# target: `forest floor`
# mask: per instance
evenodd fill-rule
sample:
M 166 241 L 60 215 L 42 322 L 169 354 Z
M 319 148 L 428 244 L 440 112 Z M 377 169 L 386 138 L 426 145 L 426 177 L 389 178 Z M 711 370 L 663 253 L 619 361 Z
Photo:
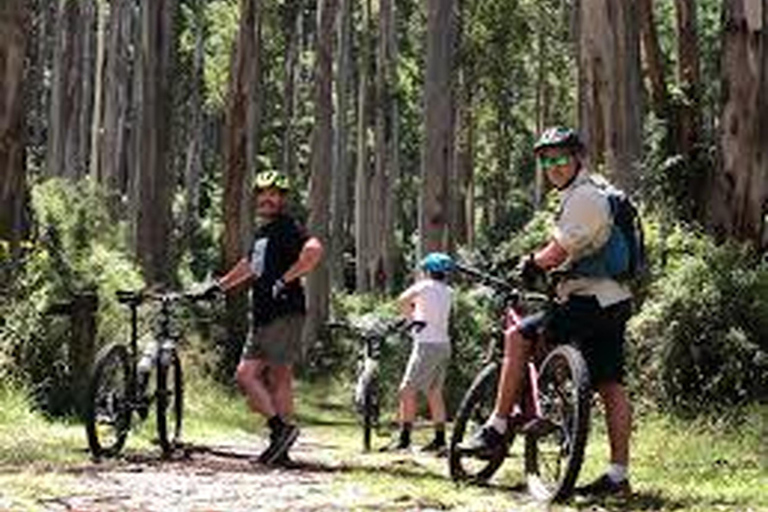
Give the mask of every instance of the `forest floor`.
M 93 463 L 87 454 L 82 424 L 47 420 L 30 411 L 18 394 L 0 393 L 0 510 L 93 511 L 389 510 L 469 510 L 564 511 L 583 510 L 768 511 L 768 467 L 765 450 L 766 409 L 759 409 L 746 416 L 735 431 L 707 422 L 685 422 L 652 415 L 638 420 L 633 441 L 633 497 L 620 501 L 573 501 L 564 505 L 548 506 L 532 500 L 524 490 L 520 442 L 513 446 L 512 455 L 488 486 L 458 486 L 450 480 L 446 459 L 413 451 L 402 453 L 361 453 L 361 434 L 341 394 L 301 385 L 298 421 L 303 430 L 291 454 L 294 463 L 289 467 L 268 467 L 252 461 L 264 446 L 262 423 L 254 421 L 239 397 L 214 390 L 202 383 L 191 383 L 185 426 L 186 446 L 167 461 L 161 458 L 159 448 L 152 443 L 154 424 L 151 420 L 133 429 L 121 458 Z M 594 478 L 603 468 L 608 449 L 599 409 L 595 416 L 581 482 Z M 426 442 L 431 435 L 427 428 L 415 432 L 416 447 Z M 388 434 L 375 438 L 375 447 L 387 443 Z

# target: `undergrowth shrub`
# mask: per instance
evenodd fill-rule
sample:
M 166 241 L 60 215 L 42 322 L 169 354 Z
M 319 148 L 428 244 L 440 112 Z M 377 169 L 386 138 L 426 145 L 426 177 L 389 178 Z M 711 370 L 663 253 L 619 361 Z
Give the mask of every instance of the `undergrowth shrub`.
M 68 317 L 53 316 L 47 313 L 52 305 L 69 300 L 73 294 L 94 289 L 99 295 L 98 325 L 99 343 L 120 338 L 126 318 L 124 309 L 115 301 L 114 292 L 120 288 L 136 288 L 142 285 L 141 276 L 127 255 L 122 226 L 110 220 L 104 197 L 86 181 L 75 185 L 61 179 L 52 179 L 35 185 L 32 190 L 32 206 L 38 230 L 33 247 L 23 255 L 21 264 L 15 269 L 0 310 L 0 376 L 18 380 L 31 390 L 36 403 L 49 413 L 56 414 L 70 412 L 73 405 L 69 385 L 72 374 L 88 370 L 68 367 L 67 351 L 71 327 Z
M 720 412 L 727 408 L 768 399 L 768 265 L 746 247 L 733 244 L 718 246 L 705 236 L 676 226 L 672 228 L 665 242 L 666 265 L 660 269 L 639 312 L 630 322 L 628 330 L 632 386 L 662 406 L 681 413 Z

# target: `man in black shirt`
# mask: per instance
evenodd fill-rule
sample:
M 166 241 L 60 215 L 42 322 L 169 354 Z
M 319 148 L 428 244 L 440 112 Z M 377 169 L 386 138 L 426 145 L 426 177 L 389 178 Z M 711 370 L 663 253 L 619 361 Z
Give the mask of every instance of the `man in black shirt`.
M 245 394 L 250 408 L 266 417 L 270 430 L 270 445 L 259 457 L 260 462 L 271 464 L 286 458 L 288 450 L 298 436 L 298 427 L 287 422 L 293 412 L 292 382 L 293 378 L 293 364 L 300 352 L 300 343 L 305 314 L 304 292 L 300 278 L 314 269 L 322 257 L 323 247 L 317 238 L 309 236 L 304 228 L 283 211 L 289 186 L 287 177 L 275 171 L 267 171 L 257 174 L 255 188 L 257 215 L 264 221 L 256 232 L 248 254 L 214 285 L 222 291 L 226 292 L 248 281 L 252 282 L 252 326 L 236 374 L 237 382 Z

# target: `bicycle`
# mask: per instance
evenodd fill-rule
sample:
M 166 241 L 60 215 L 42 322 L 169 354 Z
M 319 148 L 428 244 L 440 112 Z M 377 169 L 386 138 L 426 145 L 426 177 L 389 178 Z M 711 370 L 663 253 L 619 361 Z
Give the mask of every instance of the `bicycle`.
M 361 341 L 356 382 L 353 400 L 355 408 L 361 419 L 363 430 L 363 452 L 369 452 L 371 448 L 372 431 L 379 425 L 380 406 L 379 363 L 382 345 L 387 338 L 398 333 L 402 334 L 414 330 L 418 332 L 426 325 L 423 321 L 410 320 L 403 318 L 386 321 L 378 318 L 364 317 L 357 323 L 329 322 L 326 326 L 331 330 L 341 330 L 351 335 Z
M 113 457 L 119 454 L 126 440 L 131 424 L 132 415 L 135 411 L 141 420 L 146 419 L 150 406 L 155 405 L 158 440 L 164 456 L 168 456 L 180 445 L 183 416 L 183 376 L 181 362 L 176 348 L 182 334 L 173 325 L 175 306 L 182 302 L 190 303 L 208 298 L 188 293 L 159 293 L 121 290 L 116 292 L 118 302 L 128 307 L 130 311 L 131 334 L 129 347 L 122 343 L 115 343 L 104 346 L 97 356 L 91 375 L 85 414 L 88 445 L 94 458 Z M 148 386 L 141 385 L 138 367 L 139 357 L 137 345 L 138 337 L 138 307 L 148 301 L 160 303 L 160 310 L 154 322 L 156 342 L 152 361 L 156 374 L 155 390 L 148 392 L 149 374 L 143 379 Z
M 465 393 L 455 419 L 449 450 L 449 467 L 452 480 L 484 483 L 492 477 L 509 455 L 509 451 L 516 435 L 525 435 L 524 469 L 529 492 L 538 499 L 545 501 L 560 501 L 568 497 L 573 491 L 583 460 L 590 422 L 591 393 L 588 372 L 583 356 L 575 345 L 561 344 L 552 348 L 537 342 L 526 366 L 521 398 L 509 419 L 505 446 L 487 458 L 476 457 L 461 450 L 462 440 L 483 426 L 494 409 L 497 387 L 501 366 L 496 348 L 498 340 L 493 340 L 486 357 L 486 363 Z M 490 287 L 495 293 L 501 295 L 505 303 L 504 330 L 519 324 L 525 307 L 536 303 L 551 307 L 554 296 L 521 291 L 497 278 L 474 269 L 460 265 L 457 270 Z

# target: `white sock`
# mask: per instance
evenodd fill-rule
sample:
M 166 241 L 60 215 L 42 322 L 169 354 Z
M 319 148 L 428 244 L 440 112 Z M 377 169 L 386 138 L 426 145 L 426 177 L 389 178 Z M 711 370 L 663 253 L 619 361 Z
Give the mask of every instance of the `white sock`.
M 627 479 L 628 475 L 628 468 L 626 465 L 611 463 L 608 469 L 606 475 L 610 478 L 612 482 L 617 483 L 621 482 Z
M 500 434 L 505 434 L 507 429 L 508 422 L 506 417 L 501 417 L 493 413 L 486 423 L 486 425 L 490 426 L 496 430 Z

